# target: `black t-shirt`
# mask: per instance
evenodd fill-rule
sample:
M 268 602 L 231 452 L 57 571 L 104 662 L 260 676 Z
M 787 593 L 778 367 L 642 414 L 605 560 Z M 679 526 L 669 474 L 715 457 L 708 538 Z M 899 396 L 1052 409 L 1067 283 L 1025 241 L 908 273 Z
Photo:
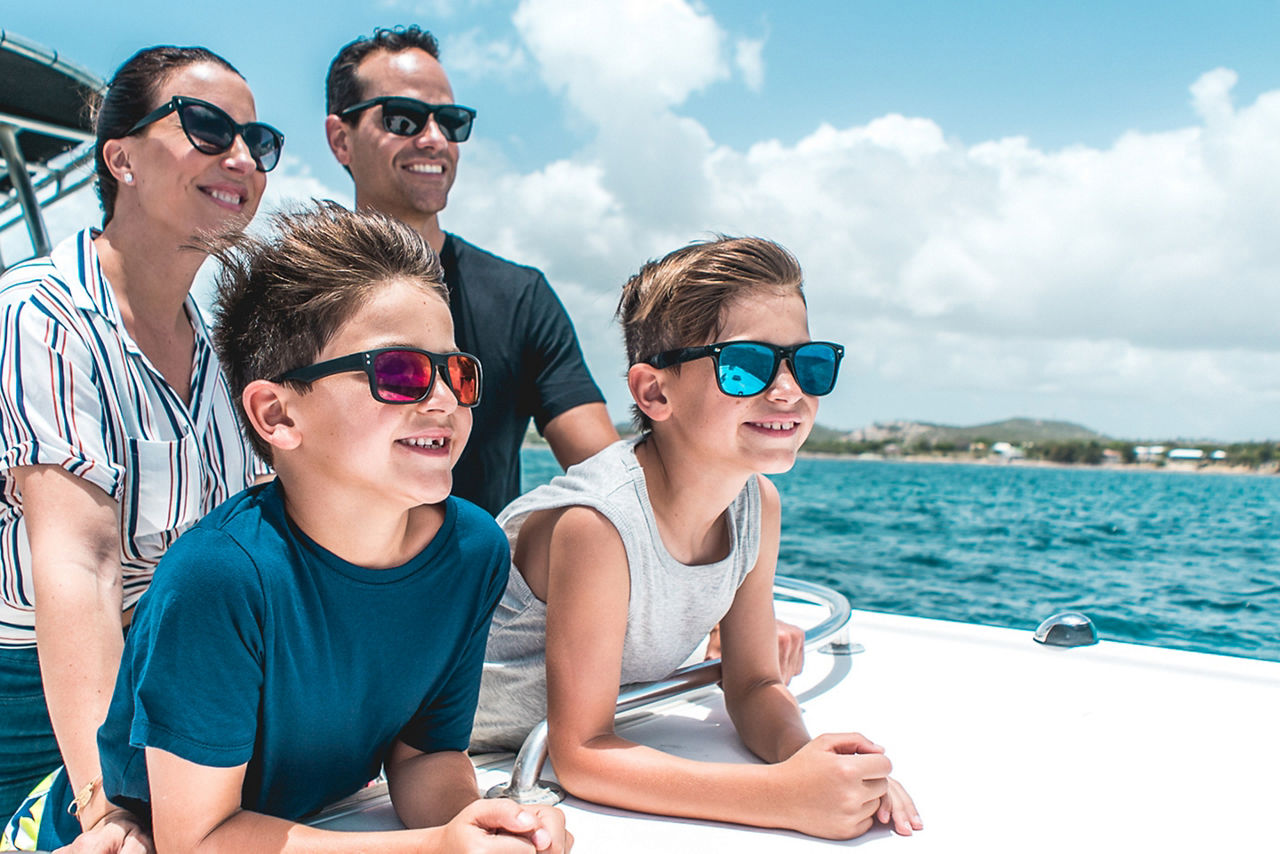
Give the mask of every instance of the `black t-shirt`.
M 495 515 L 520 493 L 520 448 L 531 417 L 540 434 L 551 419 L 575 407 L 605 400 L 585 364 L 572 322 L 542 273 L 535 268 L 517 265 L 485 251 L 449 233 L 440 254 L 449 293 L 458 349 L 479 357 L 483 370 L 482 402 L 473 410 L 474 424 L 470 440 L 454 470 L 453 493 L 476 504 Z

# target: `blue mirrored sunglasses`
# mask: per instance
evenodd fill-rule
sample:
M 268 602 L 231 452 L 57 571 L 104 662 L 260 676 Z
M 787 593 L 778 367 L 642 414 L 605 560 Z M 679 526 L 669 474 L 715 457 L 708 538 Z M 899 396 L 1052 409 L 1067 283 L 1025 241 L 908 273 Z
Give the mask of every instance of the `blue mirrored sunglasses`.
M 748 397 L 762 393 L 774 382 L 780 364 L 785 360 L 801 390 L 808 395 L 823 396 L 833 391 L 844 349 L 841 345 L 829 342 L 811 342 L 785 347 L 754 341 L 735 341 L 664 351 L 645 362 L 659 369 L 709 356 L 715 361 L 717 386 L 722 393 L 736 397 Z

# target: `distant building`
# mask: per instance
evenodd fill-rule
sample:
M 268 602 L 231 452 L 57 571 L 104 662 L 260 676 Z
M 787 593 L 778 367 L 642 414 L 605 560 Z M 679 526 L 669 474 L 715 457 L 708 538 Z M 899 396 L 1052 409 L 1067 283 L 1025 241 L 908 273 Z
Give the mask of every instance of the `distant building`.
M 1167 448 L 1162 445 L 1154 445 L 1146 446 L 1140 445 L 1134 447 L 1134 457 L 1135 461 L 1140 463 L 1147 462 L 1155 462 L 1163 458 L 1166 454 Z
M 1018 459 L 1023 459 L 1025 455 L 1021 448 L 1015 446 L 1008 442 L 1002 441 L 994 443 L 991 447 L 991 452 L 997 456 L 1002 458 L 1006 461 L 1010 461 Z
M 1202 449 L 1194 448 L 1176 448 L 1168 451 L 1166 456 L 1169 461 L 1200 461 L 1204 459 L 1205 453 Z

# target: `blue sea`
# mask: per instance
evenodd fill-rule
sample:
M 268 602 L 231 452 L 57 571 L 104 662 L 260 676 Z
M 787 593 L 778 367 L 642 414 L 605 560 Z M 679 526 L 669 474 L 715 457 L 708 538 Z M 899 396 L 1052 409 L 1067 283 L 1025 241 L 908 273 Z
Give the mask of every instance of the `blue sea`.
M 773 477 L 783 497 L 783 526 L 779 573 L 830 585 L 847 595 L 854 608 L 1031 630 L 1044 618 L 1063 609 L 1089 614 L 1103 639 L 1280 661 L 1280 477 L 1080 468 L 1058 468 L 804 458 L 787 474 Z M 559 473 L 553 455 L 543 448 L 524 450 L 524 487 L 529 489 Z

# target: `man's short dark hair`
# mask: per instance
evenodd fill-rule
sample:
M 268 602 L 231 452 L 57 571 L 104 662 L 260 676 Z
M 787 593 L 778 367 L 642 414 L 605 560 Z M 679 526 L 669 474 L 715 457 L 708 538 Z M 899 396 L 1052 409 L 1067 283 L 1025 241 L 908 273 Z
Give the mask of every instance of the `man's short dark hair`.
M 208 238 L 201 244 L 222 263 L 217 278 L 215 344 L 245 436 L 264 460 L 271 461 L 271 447 L 255 432 L 243 409 L 242 393 L 250 382 L 260 379 L 272 380 L 287 372 L 314 363 L 325 346 L 380 287 L 391 281 L 411 281 L 448 302 L 440 260 L 418 233 L 395 218 L 371 211 L 354 212 L 332 202 L 321 202 L 311 207 L 274 214 L 271 233 L 263 238 L 244 233 Z M 292 380 L 286 383 L 305 392 L 311 384 Z
M 439 47 L 437 39 L 428 31 L 424 30 L 415 25 L 376 29 L 371 37 L 360 37 L 344 46 L 331 62 L 326 80 L 326 108 L 328 114 L 335 114 L 365 99 L 362 87 L 356 76 L 357 67 L 367 56 L 376 51 L 383 50 L 395 53 L 416 48 L 422 50 L 439 61 Z

